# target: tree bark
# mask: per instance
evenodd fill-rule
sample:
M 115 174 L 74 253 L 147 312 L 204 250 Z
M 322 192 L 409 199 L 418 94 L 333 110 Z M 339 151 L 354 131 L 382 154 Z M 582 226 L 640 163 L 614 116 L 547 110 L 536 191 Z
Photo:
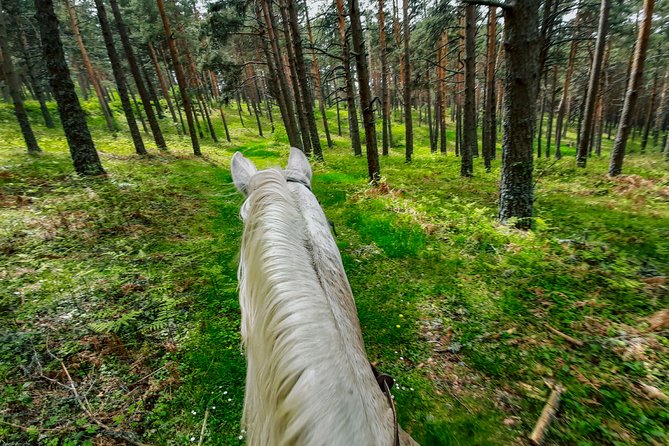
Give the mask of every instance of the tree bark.
M 330 133 L 326 112 L 323 90 L 318 62 L 316 56 L 313 35 L 308 12 L 308 7 L 305 0 L 305 14 L 309 40 L 311 47 L 311 52 L 314 77 L 316 84 L 317 95 L 319 103 L 319 107 L 323 123 L 324 130 L 328 147 L 333 147 L 333 142 Z
M 658 147 L 659 134 L 663 128 L 669 109 L 669 102 L 667 99 L 667 95 L 669 88 L 669 65 L 668 63 L 665 73 L 659 100 L 659 105 L 657 109 L 657 113 L 655 119 L 655 123 L 653 131 L 653 147 L 656 148 Z
M 179 61 L 178 54 L 174 38 L 168 18 L 166 14 L 163 0 L 156 0 L 163 26 L 170 53 L 172 59 L 172 63 L 177 79 L 183 106 L 187 121 L 194 154 L 198 156 L 202 154 L 200 148 L 199 141 L 196 132 L 193 116 L 193 112 L 190 99 L 187 93 L 187 83 L 181 65 Z
M 566 112 L 568 107 L 569 89 L 574 70 L 574 65 L 579 43 L 577 38 L 581 11 L 579 10 L 574 20 L 574 27 L 571 45 L 565 76 L 564 84 L 560 101 L 558 107 L 556 120 L 555 139 L 555 159 L 562 159 L 561 146 L 561 142 L 563 131 L 563 124 Z
M 56 100 L 61 121 L 66 137 L 75 169 L 80 175 L 99 175 L 105 173 L 96 150 L 87 125 L 85 115 L 79 103 L 65 58 L 62 42 L 60 36 L 59 25 L 52 0 L 35 0 L 36 18 L 40 32 L 44 57 L 49 74 L 50 86 Z
M 348 6 L 351 23 L 351 34 L 353 46 L 353 52 L 355 53 L 363 121 L 365 132 L 365 137 L 368 167 L 368 174 L 370 182 L 375 185 L 380 181 L 380 171 L 373 104 L 373 99 L 370 86 L 369 71 L 360 15 L 360 11 L 358 0 L 348 0 Z
M 644 0 L 644 15 L 639 30 L 632 69 L 630 75 L 630 79 L 627 88 L 618 130 L 615 138 L 611 156 L 608 174 L 611 176 L 618 176 L 622 171 L 623 162 L 634 111 L 640 88 L 643 76 L 644 69 L 649 36 L 651 27 L 654 4 L 654 0 Z
M 583 120 L 578 148 L 576 163 L 578 167 L 586 168 L 588 153 L 591 146 L 591 135 L 593 132 L 593 126 L 595 111 L 596 99 L 597 99 L 603 61 L 608 30 L 608 22 L 610 7 L 611 5 L 610 0 L 601 0 L 597 41 L 591 69 Z
M 161 68 L 153 45 L 149 41 L 148 45 L 149 51 L 159 82 L 162 94 L 166 101 L 174 124 L 176 128 L 179 135 L 181 135 L 181 131 L 171 98 L 169 93 L 169 89 Z
M 411 110 L 412 100 L 412 86 L 411 73 L 410 50 L 410 29 L 409 4 L 409 0 L 403 0 L 403 22 L 404 64 L 403 69 L 404 95 L 404 109 L 405 131 L 405 158 L 406 162 L 411 162 L 413 153 L 413 126 Z
M 496 104 L 495 61 L 497 53 L 496 48 L 496 24 L 497 20 L 496 11 L 496 7 L 491 6 L 489 9 L 488 30 L 488 40 L 486 60 L 486 74 L 484 114 L 482 134 L 482 148 L 485 170 L 490 171 L 494 145 L 496 145 L 496 135 L 497 131 L 496 122 Z
M 345 86 L 348 111 L 349 131 L 349 135 L 351 139 L 353 151 L 355 156 L 362 156 L 360 136 L 356 106 L 355 101 L 355 94 L 353 76 L 351 71 L 350 62 L 351 58 L 349 44 L 346 34 L 346 25 L 343 4 L 343 0 L 337 0 L 338 20 L 339 37 L 342 48 L 343 59 L 342 63 L 345 76 Z
M 307 126 L 307 130 L 309 134 L 311 149 L 318 160 L 323 160 L 323 155 L 316 123 L 314 109 L 313 107 L 314 103 L 307 77 L 307 71 L 305 66 L 301 35 L 298 25 L 298 20 L 295 0 L 282 0 L 286 6 L 289 18 L 288 22 L 290 29 L 291 41 L 293 45 L 294 59 L 294 63 L 303 102 Z
M 476 64 L 475 45 L 476 21 L 476 6 L 468 3 L 465 7 L 465 95 L 463 129 L 463 144 L 461 150 L 461 168 L 460 173 L 462 177 L 469 177 L 473 176 L 473 155 L 478 151 L 477 130 L 477 118 L 475 96 L 475 92 L 476 74 L 475 70 Z
M 55 128 L 55 124 L 46 103 L 43 80 L 38 71 L 38 67 L 35 67 L 34 59 L 31 50 L 25 31 L 22 28 L 21 33 L 21 46 L 24 58 L 33 87 L 35 94 L 40 105 L 40 109 L 46 128 Z
M 142 155 L 147 154 L 139 129 L 132 110 L 132 105 L 127 91 L 125 75 L 115 47 L 111 30 L 107 16 L 103 0 L 95 0 L 95 4 L 107 52 L 112 68 L 122 106 L 128 125 L 129 130 L 132 138 L 136 153 Z
M 145 111 L 147 118 L 150 127 L 156 144 L 159 149 L 163 150 L 167 149 L 167 145 L 162 134 L 162 132 L 152 106 L 149 94 L 143 81 L 141 73 L 129 36 L 129 31 L 122 17 L 120 9 L 117 0 L 109 0 L 117 28 L 131 73 L 135 81 L 136 87 Z
M 28 116 L 24 107 L 22 93 L 21 95 L 19 80 L 14 67 L 8 47 L 6 16 L 2 9 L 2 4 L 0 0 L 0 69 L 7 84 L 14 107 L 14 111 L 18 122 L 29 154 L 36 154 L 42 151 L 38 144 L 29 121 Z
M 390 101 L 388 89 L 388 74 L 387 51 L 385 25 L 384 4 L 384 0 L 379 0 L 379 21 L 380 43 L 381 73 L 381 96 L 382 118 L 382 154 L 386 157 L 389 153 L 389 137 L 391 116 L 390 115 Z
M 551 98 L 549 108 L 548 121 L 548 125 L 546 134 L 546 138 L 545 157 L 550 159 L 551 142 L 553 130 L 553 124 L 557 91 L 557 81 L 558 67 L 556 64 L 553 68 L 553 74 L 551 91 Z
M 657 70 L 655 73 L 651 95 L 649 100 L 642 138 L 640 150 L 641 153 L 645 153 L 652 123 L 653 119 L 653 113 L 655 110 L 655 106 L 657 97 L 658 75 Z
M 532 139 L 536 118 L 537 80 L 539 76 L 539 50 L 538 17 L 539 3 L 534 0 L 516 0 L 513 7 L 504 8 L 505 28 L 504 38 L 505 42 L 506 68 L 504 108 L 504 128 L 502 170 L 500 190 L 499 221 L 507 225 L 513 219 L 516 227 L 524 229 L 531 227 L 534 195 L 532 178 L 533 160 Z
M 80 32 L 74 9 L 74 4 L 69 0 L 65 0 L 71 24 L 75 38 L 79 47 L 86 70 L 91 83 L 96 93 L 100 107 L 108 127 L 111 132 L 115 132 L 116 130 L 112 115 L 108 105 L 104 97 L 103 91 L 95 74 L 82 38 Z

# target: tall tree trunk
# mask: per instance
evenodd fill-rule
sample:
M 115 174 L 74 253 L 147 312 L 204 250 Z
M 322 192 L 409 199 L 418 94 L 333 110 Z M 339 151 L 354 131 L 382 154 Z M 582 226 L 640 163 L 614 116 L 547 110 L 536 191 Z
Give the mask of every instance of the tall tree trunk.
M 592 134 L 595 111 L 596 100 L 598 96 L 598 87 L 599 87 L 606 42 L 606 38 L 608 33 L 608 20 L 611 3 L 610 0 L 602 0 L 601 3 L 597 41 L 591 69 L 583 120 L 578 149 L 576 163 L 578 167 L 586 167 L 588 152 L 591 146 L 590 134 Z
M 149 51 L 159 82 L 162 94 L 166 101 L 174 124 L 176 128 L 179 135 L 181 135 L 181 131 L 171 98 L 169 92 L 168 86 L 163 74 L 153 45 L 149 41 L 148 45 Z
M 462 177 L 469 177 L 473 176 L 473 159 L 474 153 L 478 151 L 477 130 L 477 118 L 475 98 L 475 91 L 476 75 L 475 68 L 476 64 L 475 47 L 476 19 L 476 6 L 469 4 L 465 8 L 465 96 L 463 130 L 463 144 L 461 148 L 461 168 L 460 173 Z
M 80 175 L 99 175 L 105 173 L 100 161 L 88 128 L 85 115 L 79 103 L 65 58 L 62 42 L 60 36 L 59 25 L 52 0 L 35 0 L 36 19 L 41 35 L 43 53 L 49 75 L 50 86 L 56 100 L 61 121 L 66 137 L 75 169 Z
M 550 159 L 551 142 L 553 130 L 553 123 L 556 103 L 557 87 L 557 82 L 558 66 L 554 64 L 553 71 L 552 83 L 551 92 L 551 98 L 549 108 L 548 121 L 548 125 L 546 134 L 546 138 L 545 157 Z
M 107 125 L 110 131 L 115 132 L 116 130 L 111 111 L 104 97 L 103 91 L 95 74 L 82 38 L 80 33 L 78 24 L 74 9 L 74 4 L 69 0 L 65 0 L 71 24 L 75 38 L 79 47 L 86 70 L 91 83 L 95 91 L 104 117 Z
M 137 154 L 143 155 L 147 154 L 140 132 L 134 117 L 131 104 L 126 85 L 126 81 L 122 66 L 116 50 L 111 30 L 107 16 L 103 0 L 95 0 L 95 4 L 108 56 L 110 60 L 119 95 L 132 139 Z
M 0 69 L 7 84 L 14 107 L 14 111 L 22 133 L 29 154 L 36 154 L 42 151 L 38 144 L 29 121 L 28 116 L 24 107 L 23 100 L 20 89 L 19 80 L 12 61 L 7 38 L 7 28 L 6 16 L 2 9 L 2 2 L 0 1 Z
M 343 57 L 342 65 L 343 65 L 345 77 L 345 87 L 348 110 L 349 134 L 352 144 L 353 151 L 355 156 L 362 156 L 360 136 L 357 113 L 355 102 L 355 94 L 353 76 L 351 71 L 350 62 L 351 58 L 348 40 L 346 33 L 346 25 L 343 4 L 343 0 L 337 0 L 339 38 L 342 45 Z
M 219 110 L 222 122 L 223 122 L 226 138 L 227 141 L 231 143 L 231 139 L 228 127 L 227 122 L 224 111 L 222 106 L 219 106 Z
M 655 123 L 653 131 L 653 147 L 656 148 L 658 147 L 659 134 L 663 128 L 669 109 L 669 102 L 667 99 L 667 93 L 669 89 L 669 64 L 668 64 L 665 72 L 662 89 L 661 90 L 657 111 L 655 118 Z
M 165 141 L 160 127 L 151 104 L 149 94 L 143 81 L 139 65 L 134 53 L 133 47 L 130 41 L 129 31 L 122 17 L 120 9 L 117 0 L 109 0 L 117 28 L 131 73 L 135 81 L 136 87 L 142 103 L 156 144 L 159 149 L 163 150 L 167 149 L 167 145 Z M 167 40 L 171 40 L 170 35 Z
M 30 78 L 34 86 L 35 94 L 40 105 L 40 109 L 46 128 L 55 128 L 55 124 L 46 103 L 43 80 L 42 79 L 38 72 L 39 70 L 35 65 L 33 56 L 31 53 L 31 47 L 29 43 L 25 32 L 22 28 L 21 32 L 21 47 Z
M 386 157 L 389 153 L 389 142 L 390 122 L 391 118 L 390 113 L 390 101 L 388 89 L 388 68 L 387 57 L 386 36 L 385 27 L 384 0 L 379 0 L 379 24 L 380 40 L 381 74 L 381 97 L 382 119 L 382 154 Z
M 439 111 L 440 143 L 440 151 L 444 156 L 447 152 L 446 116 L 447 102 L 446 77 L 446 71 L 448 47 L 448 32 L 443 32 L 441 39 L 441 54 L 439 58 L 439 88 L 440 92 Z
M 639 30 L 636 48 L 634 55 L 634 60 L 626 93 L 619 125 L 612 151 L 608 174 L 611 176 L 618 176 L 622 171 L 623 162 L 634 111 L 640 88 L 643 76 L 644 69 L 649 36 L 651 27 L 654 4 L 654 0 L 644 0 L 644 15 Z
M 413 126 L 411 110 L 412 100 L 412 86 L 411 73 L 410 50 L 410 28 L 409 5 L 409 0 L 403 0 L 403 20 L 404 64 L 403 71 L 404 93 L 404 109 L 405 131 L 405 158 L 406 162 L 411 162 L 413 153 Z
M 532 137 L 536 119 L 537 79 L 540 75 L 539 70 L 538 2 L 534 0 L 516 0 L 512 7 L 504 8 L 505 27 L 504 31 L 506 62 L 504 130 L 502 172 L 500 191 L 499 220 L 503 223 L 508 223 L 513 219 L 517 228 L 529 228 L 532 223 L 534 194 L 532 176 L 533 162 Z
M 316 56 L 313 35 L 308 12 L 308 7 L 305 0 L 305 12 L 306 22 L 311 49 L 312 62 L 314 74 L 314 78 L 316 82 L 317 95 L 319 103 L 319 107 L 323 123 L 324 130 L 328 147 L 333 147 L 333 142 L 330 133 L 326 112 L 323 90 L 318 62 Z
M 652 123 L 653 119 L 653 113 L 655 110 L 657 96 L 658 78 L 658 74 L 656 70 L 654 77 L 653 85 L 647 111 L 642 138 L 640 150 L 641 153 L 645 153 Z
M 369 71 L 360 15 L 360 11 L 358 0 L 348 0 L 348 6 L 351 23 L 351 34 L 354 54 L 355 54 L 360 94 L 360 98 L 365 135 L 369 179 L 372 184 L 376 185 L 380 179 L 380 167 L 379 163 L 374 112 L 372 95 L 370 86 Z
M 565 115 L 567 111 L 569 102 L 569 89 L 574 70 L 574 66 L 579 42 L 577 38 L 581 11 L 579 10 L 574 21 L 574 26 L 570 52 L 567 64 L 563 89 L 557 112 L 555 135 L 555 159 L 562 159 L 561 146 L 561 140 L 563 136 L 563 126 Z
M 198 138 L 196 132 L 193 116 L 193 112 L 190 99 L 187 93 L 188 86 L 179 60 L 178 53 L 169 21 L 165 11 L 164 0 L 156 0 L 162 22 L 172 61 L 172 65 L 176 75 L 182 102 L 188 125 L 193 150 L 195 155 L 200 156 L 201 152 Z
M 491 6 L 489 9 L 488 30 L 488 39 L 486 61 L 486 74 L 484 114 L 482 134 L 482 149 L 486 171 L 490 171 L 493 152 L 493 148 L 496 143 L 496 135 L 497 131 L 496 124 L 496 106 L 495 59 L 497 54 L 496 47 L 496 24 L 497 20 L 496 11 L 496 7 Z
M 304 107 L 308 133 L 310 138 L 310 146 L 315 156 L 319 160 L 323 160 L 323 155 L 316 123 L 314 109 L 313 107 L 314 103 L 307 77 L 307 71 L 305 66 L 301 35 L 298 25 L 298 21 L 296 5 L 296 0 L 282 0 L 286 5 L 289 19 L 288 22 L 290 29 L 291 40 L 293 47 L 295 67 Z

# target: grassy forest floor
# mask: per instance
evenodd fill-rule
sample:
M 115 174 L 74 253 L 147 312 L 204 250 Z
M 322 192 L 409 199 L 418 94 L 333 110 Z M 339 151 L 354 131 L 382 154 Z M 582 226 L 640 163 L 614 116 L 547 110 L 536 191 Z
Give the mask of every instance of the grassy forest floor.
M 590 160 L 587 170 L 575 169 L 572 149 L 562 161 L 542 160 L 536 163 L 536 229 L 526 233 L 498 226 L 495 220 L 500 161 L 486 174 L 477 158 L 474 179 L 459 178 L 459 158 L 429 154 L 426 126 L 417 127 L 415 161 L 407 166 L 403 160 L 403 126 L 395 125 L 396 147 L 381 163 L 384 182 L 379 188 L 367 187 L 365 158 L 353 158 L 346 137 L 335 137 L 336 148 L 324 150 L 326 162 L 314 166 L 313 190 L 333 224 L 356 300 L 370 360 L 397 379 L 395 394 L 401 423 L 423 445 L 524 445 L 550 392 L 549 385 L 560 382 L 566 389 L 558 416 L 547 433 L 546 444 L 577 445 L 668 444 L 669 351 L 666 277 L 669 273 L 669 173 L 658 154 L 627 156 L 624 176 L 612 179 L 605 175 L 608 156 Z M 142 158 L 134 155 L 127 133 L 111 136 L 89 103 L 94 138 L 109 176 L 85 180 L 74 175 L 62 132 L 35 125 L 44 155 L 28 157 L 8 105 L 0 107 L 0 444 L 36 443 L 49 445 L 118 444 L 123 438 L 153 444 L 198 444 L 235 445 L 244 443 L 240 423 L 246 365 L 240 350 L 236 273 L 241 223 L 237 214 L 243 198 L 232 188 L 228 161 L 238 149 L 262 167 L 285 164 L 288 149 L 284 132 L 260 138 L 248 114 L 244 129 L 232 109 L 228 109 L 233 143 L 202 141 L 204 158 L 190 156 L 189 140 L 168 132 L 169 151 Z M 556 334 L 552 328 L 583 342 L 579 347 Z M 38 108 L 28 104 L 34 122 L 38 123 Z

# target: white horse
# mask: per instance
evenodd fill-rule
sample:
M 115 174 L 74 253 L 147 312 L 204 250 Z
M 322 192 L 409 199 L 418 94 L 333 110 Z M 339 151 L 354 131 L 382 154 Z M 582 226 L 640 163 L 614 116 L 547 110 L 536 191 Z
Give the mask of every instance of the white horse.
M 239 294 L 242 316 L 241 332 L 247 355 L 247 372 L 243 424 L 247 431 L 247 444 L 254 446 L 294 445 L 299 446 L 339 445 L 344 446 L 375 446 L 418 445 L 415 441 L 398 426 L 388 383 L 370 366 L 365 351 L 353 296 L 327 219 L 311 190 L 312 171 L 307 159 L 300 150 L 291 148 L 287 168 L 258 171 L 252 162 L 238 152 L 232 157 L 231 169 L 234 185 L 247 197 L 240 212 L 245 225 L 242 241 L 239 271 Z

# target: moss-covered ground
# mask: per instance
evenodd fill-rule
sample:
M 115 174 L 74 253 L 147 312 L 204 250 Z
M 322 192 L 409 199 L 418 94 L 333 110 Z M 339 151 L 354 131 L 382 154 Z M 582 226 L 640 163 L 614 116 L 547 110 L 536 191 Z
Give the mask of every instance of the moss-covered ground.
M 427 126 L 417 126 L 415 160 L 404 164 L 402 123 L 395 123 L 395 147 L 381 163 L 384 182 L 377 188 L 367 186 L 365 159 L 353 157 L 346 136 L 336 136 L 335 113 L 329 112 L 336 147 L 325 149 L 325 163 L 314 164 L 313 190 L 333 224 L 356 300 L 370 360 L 398 380 L 394 390 L 401 424 L 423 445 L 524 445 L 554 385 L 566 387 L 558 414 L 546 435 L 546 445 L 667 445 L 669 377 L 668 305 L 669 245 L 669 172 L 658 153 L 638 154 L 635 141 L 625 162 L 625 175 L 611 180 L 605 175 L 610 141 L 604 141 L 605 157 L 591 159 L 586 170 L 574 168 L 572 133 L 565 141 L 563 161 L 541 160 L 536 163 L 536 217 L 533 231 L 521 232 L 497 225 L 495 219 L 500 159 L 487 174 L 477 158 L 474 179 L 462 179 L 452 147 L 447 156 L 429 154 Z M 109 135 L 92 102 L 87 105 L 94 137 L 108 176 L 82 179 L 74 174 L 62 130 L 41 127 L 36 103 L 27 103 L 44 155 L 28 157 L 8 105 L 0 107 L 0 444 L 99 445 L 124 443 L 242 445 L 240 423 L 246 365 L 240 349 L 236 273 L 241 223 L 237 215 L 242 199 L 230 184 L 229 159 L 239 149 L 262 167 L 285 164 L 288 148 L 283 130 L 271 134 L 265 119 L 265 138 L 259 137 L 248 114 L 243 129 L 234 109 L 227 109 L 233 143 L 202 140 L 204 157 L 190 155 L 189 141 L 164 122 L 170 151 L 159 153 L 145 134 L 151 157 L 134 156 L 127 132 Z M 551 328 L 582 342 L 581 346 L 568 342 Z

